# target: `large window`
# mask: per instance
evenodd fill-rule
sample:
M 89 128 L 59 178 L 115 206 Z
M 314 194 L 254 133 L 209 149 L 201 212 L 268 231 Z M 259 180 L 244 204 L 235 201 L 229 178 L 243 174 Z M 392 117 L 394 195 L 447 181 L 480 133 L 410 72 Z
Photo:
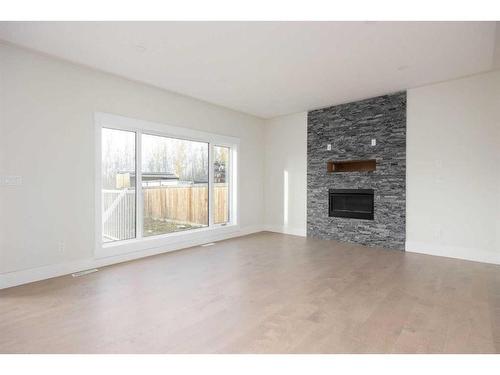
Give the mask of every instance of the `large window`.
M 102 238 L 103 242 L 108 242 L 122 240 L 131 239 L 136 237 L 136 217 L 135 162 L 136 146 L 135 148 L 136 135 L 134 132 L 103 128 L 102 131 L 102 163 L 101 169 L 102 175 L 101 179 L 102 183 Z
M 142 134 L 142 186 L 144 215 L 143 226 L 143 236 L 151 236 L 209 226 L 208 209 L 208 171 L 209 147 L 208 143 L 197 142 L 154 135 Z
M 100 210 L 101 244 L 112 243 L 117 244 L 124 240 L 139 241 L 144 238 L 160 238 L 176 232 L 191 231 L 235 224 L 236 212 L 234 167 L 237 143 L 234 138 L 220 136 L 178 128 L 162 126 L 143 126 L 147 123 L 110 115 L 103 115 L 104 120 L 98 120 L 97 129 L 100 135 Z M 165 132 L 160 131 L 162 127 L 166 128 Z

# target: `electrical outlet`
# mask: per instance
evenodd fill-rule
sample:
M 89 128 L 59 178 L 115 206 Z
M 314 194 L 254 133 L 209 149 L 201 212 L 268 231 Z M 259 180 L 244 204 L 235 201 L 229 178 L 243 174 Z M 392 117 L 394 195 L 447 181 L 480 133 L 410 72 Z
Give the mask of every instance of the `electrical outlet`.
M 66 241 L 59 241 L 58 248 L 58 250 L 60 254 L 64 254 L 66 249 L 65 242 Z
M 376 139 L 371 139 L 371 146 L 376 146 Z
M 332 149 L 332 145 L 331 144 L 327 144 L 327 151 L 331 151 Z
M 441 225 L 437 225 L 435 228 L 435 238 L 439 240 L 442 239 L 443 235 L 443 229 Z

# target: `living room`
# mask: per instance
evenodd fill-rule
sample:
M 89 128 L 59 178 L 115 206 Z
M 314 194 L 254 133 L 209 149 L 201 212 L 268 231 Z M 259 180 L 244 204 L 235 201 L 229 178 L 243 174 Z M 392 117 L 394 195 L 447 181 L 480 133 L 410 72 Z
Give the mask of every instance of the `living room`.
M 0 74 L 1 150 L 0 353 L 91 354 L 212 354 L 471 353 L 500 353 L 500 25 L 498 21 L 103 21 L 39 21 L 14 19 L 0 22 Z

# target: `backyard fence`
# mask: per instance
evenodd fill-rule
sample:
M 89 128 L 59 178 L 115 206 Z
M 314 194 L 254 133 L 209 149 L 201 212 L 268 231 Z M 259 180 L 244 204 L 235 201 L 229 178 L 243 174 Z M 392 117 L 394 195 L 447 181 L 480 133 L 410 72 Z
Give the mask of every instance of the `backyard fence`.
M 124 189 L 120 190 L 102 190 L 103 216 L 102 220 L 103 226 L 103 237 L 108 240 L 130 239 L 135 237 L 135 211 L 136 207 L 135 200 L 135 190 Z
M 214 189 L 213 193 L 214 197 L 214 203 L 212 208 L 214 212 L 214 223 L 216 224 L 225 223 L 229 221 L 229 217 L 228 200 L 229 196 L 228 191 L 228 183 L 214 183 Z
M 192 186 L 173 186 L 143 187 L 143 193 L 144 219 L 173 222 L 177 224 L 208 225 L 208 185 L 194 185 Z M 135 189 L 123 189 L 121 190 L 103 190 L 103 236 L 109 240 L 135 238 Z M 224 223 L 228 221 L 228 186 L 224 183 L 216 183 L 214 187 L 214 196 L 213 207 L 215 223 Z

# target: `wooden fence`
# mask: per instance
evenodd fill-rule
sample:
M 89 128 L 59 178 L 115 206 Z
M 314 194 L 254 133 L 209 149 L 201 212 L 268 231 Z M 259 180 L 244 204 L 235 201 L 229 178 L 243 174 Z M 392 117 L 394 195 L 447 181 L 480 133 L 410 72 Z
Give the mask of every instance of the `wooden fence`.
M 194 185 L 192 186 L 177 186 L 143 187 L 144 218 L 148 219 L 173 222 L 179 224 L 208 225 L 208 185 Z M 135 237 L 135 190 L 103 190 L 103 235 L 110 240 L 125 239 Z M 215 224 L 228 222 L 228 189 L 227 184 L 219 183 L 214 185 L 214 202 L 213 207 Z
M 228 183 L 214 183 L 214 189 L 213 193 L 214 197 L 213 212 L 214 210 L 214 223 L 217 224 L 225 223 L 229 221 L 228 198 L 229 198 L 228 193 Z
M 156 220 L 169 220 L 180 223 L 206 225 L 208 222 L 208 189 L 207 185 L 185 186 L 154 187 L 144 188 L 144 217 Z M 228 218 L 227 193 L 227 184 L 214 184 L 214 223 L 221 223 L 227 222 Z
M 158 187 L 144 188 L 144 217 L 156 220 L 169 220 L 181 223 L 192 224 L 199 224 L 204 225 L 208 224 L 208 213 L 207 204 L 208 200 L 207 187 L 203 186 L 181 187 L 174 186 L 168 187 Z

